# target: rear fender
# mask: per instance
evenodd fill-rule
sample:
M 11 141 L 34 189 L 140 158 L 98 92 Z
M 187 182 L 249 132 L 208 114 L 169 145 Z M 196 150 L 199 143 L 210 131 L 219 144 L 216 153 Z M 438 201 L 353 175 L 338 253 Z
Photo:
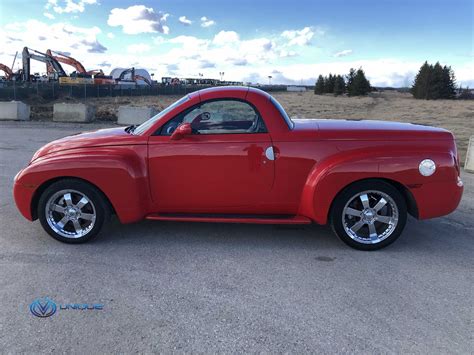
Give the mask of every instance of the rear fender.
M 416 211 L 416 215 L 421 219 L 434 217 L 443 213 L 449 213 L 457 204 L 459 192 L 455 191 L 456 199 L 444 210 L 437 210 L 432 206 L 435 204 L 439 205 L 439 201 L 429 197 L 424 191 L 435 191 L 429 187 L 454 186 L 450 191 L 454 189 L 457 181 L 456 162 L 453 153 L 434 149 L 413 151 L 413 149 L 390 149 L 386 149 L 377 151 L 372 148 L 341 152 L 326 159 L 316 164 L 310 173 L 303 189 L 299 210 L 299 214 L 310 218 L 320 224 L 326 224 L 332 202 L 339 192 L 349 185 L 357 181 L 367 179 L 384 179 L 402 188 L 410 198 L 407 202 L 412 211 Z M 434 160 L 436 164 L 436 172 L 431 176 L 427 177 L 420 174 L 418 168 L 421 161 L 427 158 Z
M 347 154 L 340 153 L 316 164 L 311 171 L 305 184 L 303 190 L 298 214 L 305 216 L 313 220 L 319 224 L 326 224 L 330 207 L 336 195 L 344 188 L 353 182 L 358 180 L 377 177 L 380 176 L 378 162 L 373 155 L 361 154 L 357 157 L 352 154 L 349 158 Z

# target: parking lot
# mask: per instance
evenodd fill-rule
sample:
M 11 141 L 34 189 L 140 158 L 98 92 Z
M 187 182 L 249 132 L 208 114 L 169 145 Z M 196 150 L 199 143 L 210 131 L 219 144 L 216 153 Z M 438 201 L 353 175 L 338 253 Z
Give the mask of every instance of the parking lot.
M 104 127 L 98 124 L 78 125 L 47 122 L 2 122 L 0 126 L 0 296 L 3 311 L 0 316 L 0 348 L 2 352 L 72 352 L 76 353 L 181 352 L 347 352 L 382 353 L 392 352 L 451 353 L 472 353 L 473 316 L 474 196 L 474 174 L 463 173 L 465 192 L 460 207 L 451 215 L 433 220 L 419 221 L 410 218 L 404 233 L 394 245 L 376 252 L 362 252 L 351 249 L 336 238 L 327 226 L 286 226 L 156 222 L 147 221 L 123 226 L 114 219 L 95 241 L 81 245 L 65 245 L 48 236 L 37 221 L 32 223 L 21 217 L 14 204 L 11 191 L 13 177 L 28 162 L 35 150 L 51 140 L 81 131 Z M 104 305 L 103 310 L 60 310 L 48 318 L 37 318 L 30 313 L 29 306 L 34 299 L 48 296 L 57 303 L 99 303 Z

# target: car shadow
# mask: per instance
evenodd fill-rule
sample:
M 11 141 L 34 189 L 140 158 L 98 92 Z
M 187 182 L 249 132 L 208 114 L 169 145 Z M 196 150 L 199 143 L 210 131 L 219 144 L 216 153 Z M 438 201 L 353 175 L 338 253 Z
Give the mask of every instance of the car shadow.
M 299 246 L 306 248 L 310 247 L 321 248 L 338 248 L 344 245 L 332 232 L 328 226 L 312 225 L 271 225 L 249 224 L 215 223 L 174 222 L 160 221 L 145 221 L 129 224 L 122 224 L 114 217 L 93 243 L 98 244 L 104 243 L 129 244 L 139 244 L 144 243 L 148 245 L 173 244 L 190 245 L 194 244 L 225 245 L 234 247 L 257 246 L 261 247 L 267 246 L 290 246 L 295 249 Z
M 202 246 L 209 248 L 215 247 L 248 248 L 281 248 L 321 250 L 336 250 L 357 251 L 347 246 L 335 235 L 330 227 L 315 224 L 309 225 L 273 225 L 181 222 L 145 221 L 129 224 L 122 224 L 115 218 L 107 224 L 99 236 L 92 243 L 97 246 L 103 244 L 113 244 L 117 247 L 131 245 L 137 246 L 142 245 L 152 248 L 157 247 L 179 247 Z M 449 226 L 441 219 L 426 221 L 418 221 L 410 217 L 404 231 L 397 241 L 382 250 L 392 253 L 404 252 L 408 250 L 412 252 L 434 250 L 442 250 L 447 247 L 440 237 Z M 464 248 L 459 244 L 458 248 Z

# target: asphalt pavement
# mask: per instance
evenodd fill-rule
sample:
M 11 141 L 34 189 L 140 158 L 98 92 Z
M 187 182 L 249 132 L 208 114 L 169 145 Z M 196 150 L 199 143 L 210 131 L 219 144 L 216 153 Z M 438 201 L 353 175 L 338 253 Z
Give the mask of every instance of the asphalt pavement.
M 460 207 L 449 216 L 423 221 L 409 219 L 404 234 L 392 246 L 374 253 L 352 250 L 336 238 L 327 226 L 288 226 L 155 222 L 147 221 L 126 225 L 113 220 L 95 241 L 81 245 L 69 245 L 58 242 L 45 233 L 38 222 L 28 222 L 18 212 L 12 198 L 12 178 L 29 160 L 36 149 L 53 139 L 104 126 L 95 124 L 79 125 L 44 122 L 1 122 L 0 127 L 0 303 L 0 353 L 54 353 L 247 352 L 334 353 L 338 352 L 379 353 L 473 353 L 474 288 L 474 174 L 462 173 L 465 191 Z M 30 311 L 30 304 L 39 297 L 48 297 L 58 306 L 54 315 L 44 318 L 35 317 Z M 72 304 L 104 305 L 102 309 L 62 309 Z

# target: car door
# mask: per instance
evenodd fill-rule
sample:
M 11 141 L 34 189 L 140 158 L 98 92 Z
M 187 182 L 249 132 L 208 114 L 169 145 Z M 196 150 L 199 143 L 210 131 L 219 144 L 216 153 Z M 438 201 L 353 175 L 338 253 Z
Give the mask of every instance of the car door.
M 274 179 L 274 165 L 271 138 L 260 115 L 255 108 L 245 101 L 236 99 L 217 99 L 203 102 L 181 113 L 162 126 L 149 140 L 149 170 L 151 193 L 158 212 L 193 213 L 259 213 L 260 209 L 269 199 Z M 182 123 L 191 123 L 192 133 L 178 140 L 171 140 L 171 134 Z

